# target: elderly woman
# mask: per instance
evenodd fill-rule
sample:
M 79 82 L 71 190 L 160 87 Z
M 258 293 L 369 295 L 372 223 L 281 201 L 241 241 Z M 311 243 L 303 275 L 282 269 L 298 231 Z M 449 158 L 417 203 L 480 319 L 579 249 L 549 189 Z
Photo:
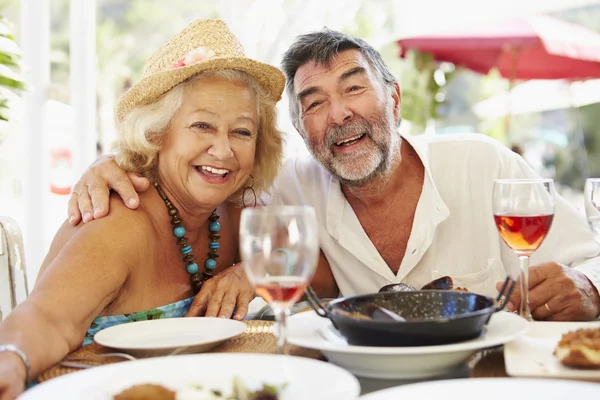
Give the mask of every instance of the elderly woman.
M 97 330 L 114 324 L 157 317 L 183 317 L 196 297 L 196 308 L 208 308 L 207 314 L 230 318 L 237 305 L 237 318 L 242 318 L 254 293 L 238 263 L 238 227 L 241 208 L 272 183 L 281 160 L 283 139 L 276 127 L 276 102 L 280 99 L 286 78 L 277 68 L 245 58 L 241 46 L 222 21 L 202 20 L 194 22 L 156 52 L 145 65 L 144 78 L 121 98 L 116 111 L 121 136 L 117 146 L 117 160 L 124 169 L 147 176 L 156 190 L 147 191 L 139 208 L 131 211 L 118 200 L 111 201 L 111 214 L 105 218 L 75 227 L 66 222 L 58 231 L 41 269 L 36 286 L 27 300 L 13 311 L 0 327 L 0 399 L 13 398 L 23 390 L 25 382 L 62 359 L 66 354 L 89 342 Z

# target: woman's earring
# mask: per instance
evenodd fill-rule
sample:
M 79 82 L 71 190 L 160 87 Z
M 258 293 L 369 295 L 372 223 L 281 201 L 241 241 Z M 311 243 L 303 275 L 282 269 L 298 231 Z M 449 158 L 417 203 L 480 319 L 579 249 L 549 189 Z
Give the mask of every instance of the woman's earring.
M 245 202 L 246 197 L 248 193 L 251 193 L 254 201 L 253 207 L 256 207 L 257 201 L 256 193 L 255 192 L 253 187 L 254 183 L 254 179 L 252 175 L 250 175 L 251 181 L 252 182 L 248 184 L 243 188 L 242 197 L 242 203 L 244 208 L 248 207 L 247 206 Z

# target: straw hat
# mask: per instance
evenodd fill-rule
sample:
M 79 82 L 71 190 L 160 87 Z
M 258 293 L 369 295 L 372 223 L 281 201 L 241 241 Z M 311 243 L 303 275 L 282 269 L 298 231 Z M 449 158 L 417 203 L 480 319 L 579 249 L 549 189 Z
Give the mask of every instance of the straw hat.
M 118 121 L 122 121 L 127 114 L 135 107 L 151 102 L 174 87 L 192 76 L 205 71 L 210 71 L 230 69 L 246 72 L 255 78 L 267 92 L 274 101 L 279 101 L 285 84 L 285 77 L 279 69 L 270 65 L 247 58 L 239 41 L 230 31 L 223 21 L 203 19 L 193 22 L 168 42 L 159 48 L 150 58 L 144 67 L 142 80 L 129 89 L 120 99 L 116 111 Z

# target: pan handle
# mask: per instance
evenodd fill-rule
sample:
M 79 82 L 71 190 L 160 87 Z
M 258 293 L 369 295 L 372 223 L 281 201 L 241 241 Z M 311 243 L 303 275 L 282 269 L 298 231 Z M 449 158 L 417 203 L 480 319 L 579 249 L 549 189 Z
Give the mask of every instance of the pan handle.
M 321 317 L 325 318 L 329 318 L 329 313 L 321 303 L 320 299 L 314 291 L 311 286 L 308 286 L 306 290 L 306 297 L 311 306 L 317 314 Z
M 496 300 L 497 304 L 500 304 L 496 311 L 500 311 L 504 309 L 513 290 L 516 282 L 511 277 L 507 277 L 500 291 Z

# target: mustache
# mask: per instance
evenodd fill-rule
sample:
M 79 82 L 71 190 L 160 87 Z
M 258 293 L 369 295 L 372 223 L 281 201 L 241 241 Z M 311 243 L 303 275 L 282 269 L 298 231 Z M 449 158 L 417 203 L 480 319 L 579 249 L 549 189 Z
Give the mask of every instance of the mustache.
M 325 139 L 325 143 L 327 148 L 331 148 L 334 144 L 343 138 L 360 134 L 365 133 L 369 136 L 371 136 L 372 130 L 371 126 L 367 121 L 363 120 L 353 120 L 342 126 L 333 127 L 327 130 Z

